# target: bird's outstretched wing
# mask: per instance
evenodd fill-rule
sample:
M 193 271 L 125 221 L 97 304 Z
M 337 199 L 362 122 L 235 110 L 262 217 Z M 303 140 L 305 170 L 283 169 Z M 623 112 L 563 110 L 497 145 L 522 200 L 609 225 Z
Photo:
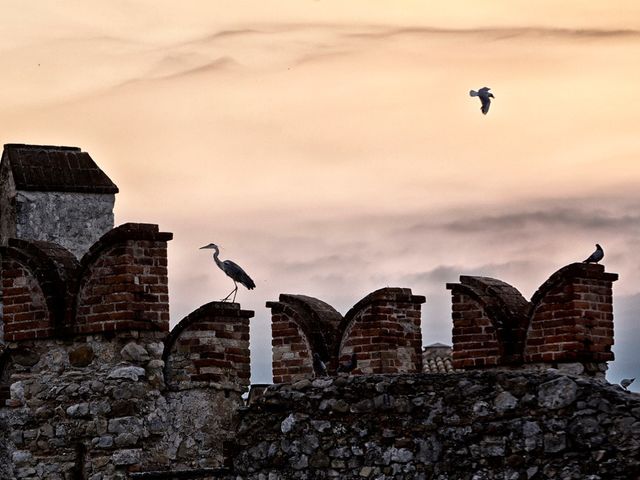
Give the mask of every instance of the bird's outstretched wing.
M 224 269 L 225 273 L 235 281 L 240 283 L 250 290 L 256 287 L 254 282 L 244 270 L 238 265 L 234 262 L 230 260 L 225 260 L 222 264 L 224 265 Z

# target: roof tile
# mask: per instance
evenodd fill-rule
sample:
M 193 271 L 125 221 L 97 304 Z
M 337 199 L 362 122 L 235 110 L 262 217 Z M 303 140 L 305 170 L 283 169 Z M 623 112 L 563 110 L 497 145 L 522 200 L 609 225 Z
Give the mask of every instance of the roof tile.
M 43 146 L 18 144 L 5 144 L 1 162 L 8 162 L 17 189 L 31 191 L 53 191 L 95 193 L 118 193 L 118 188 L 96 164 L 89 154 L 76 147 Z

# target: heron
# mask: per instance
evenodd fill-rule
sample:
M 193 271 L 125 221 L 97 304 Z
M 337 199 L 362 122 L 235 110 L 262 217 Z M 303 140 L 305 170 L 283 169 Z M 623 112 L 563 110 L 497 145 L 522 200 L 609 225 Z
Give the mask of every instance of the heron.
M 490 88 L 488 87 L 484 87 L 476 91 L 472 90 L 471 89 L 469 93 L 471 97 L 479 97 L 481 102 L 481 112 L 485 115 L 488 113 L 491 102 L 490 98 L 495 98 L 493 94 L 489 92 Z
M 599 244 L 596 244 L 596 249 L 588 258 L 583 261 L 583 263 L 596 263 L 596 264 L 601 260 L 602 260 L 604 256 L 604 252 L 602 248 Z
M 233 298 L 232 302 L 235 302 L 236 295 L 238 288 L 238 282 L 250 290 L 255 288 L 255 283 L 241 267 L 231 260 L 226 260 L 222 261 L 218 258 L 219 254 L 219 248 L 215 243 L 211 243 L 199 249 L 213 249 L 214 251 L 213 258 L 219 268 L 229 277 L 234 281 L 235 288 L 224 298 L 220 301 L 226 302 L 233 293 Z

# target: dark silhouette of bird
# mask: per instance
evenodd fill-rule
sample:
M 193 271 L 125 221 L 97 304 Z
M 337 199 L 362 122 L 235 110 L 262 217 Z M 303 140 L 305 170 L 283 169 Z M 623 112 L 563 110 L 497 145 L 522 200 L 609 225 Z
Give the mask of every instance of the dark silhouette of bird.
M 213 249 L 214 251 L 213 258 L 219 268 L 229 277 L 234 281 L 235 288 L 224 298 L 220 301 L 225 301 L 233 294 L 232 302 L 235 302 L 235 299 L 238 288 L 237 282 L 241 284 L 250 290 L 256 287 L 254 282 L 242 268 L 234 262 L 230 260 L 221 261 L 218 257 L 219 253 L 219 247 L 213 243 L 207 245 L 200 248 L 201 249 Z
M 321 376 L 328 376 L 327 369 L 325 364 L 318 353 L 314 353 L 313 356 L 313 366 L 314 372 L 316 377 Z
M 486 115 L 488 113 L 491 102 L 490 98 L 495 98 L 493 94 L 489 92 L 490 88 L 488 87 L 484 87 L 476 91 L 472 90 L 471 89 L 469 93 L 471 97 L 479 97 L 481 104 L 481 112 Z
M 626 390 L 628 390 L 628 387 L 634 382 L 635 378 L 630 378 L 632 379 L 622 379 L 620 383 L 621 386 Z
M 349 373 L 353 371 L 357 366 L 357 356 L 355 352 L 352 352 L 352 354 L 350 360 L 345 363 L 343 363 L 338 366 L 337 372 L 340 373 Z
M 604 252 L 602 248 L 599 244 L 596 244 L 596 249 L 588 258 L 583 261 L 583 263 L 597 263 L 602 260 L 604 256 Z

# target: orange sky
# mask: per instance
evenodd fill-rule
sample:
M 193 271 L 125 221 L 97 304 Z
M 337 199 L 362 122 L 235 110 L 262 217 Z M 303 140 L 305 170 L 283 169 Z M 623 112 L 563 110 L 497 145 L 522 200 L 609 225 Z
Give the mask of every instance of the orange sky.
M 257 290 L 238 294 L 244 307 L 256 310 L 252 333 L 255 381 L 269 381 L 269 315 L 263 304 L 281 292 L 309 294 L 327 301 L 343 312 L 368 292 L 385 285 L 409 287 L 427 297 L 423 326 L 425 342 L 450 342 L 449 296 L 443 285 L 463 274 L 483 274 L 510 282 L 528 296 L 559 266 L 587 257 L 597 241 L 605 247 L 607 268 L 622 277 L 616 284 L 616 360 L 610 377 L 635 376 L 640 360 L 633 343 L 640 341 L 635 312 L 640 308 L 639 243 L 640 126 L 640 3 L 633 1 L 588 2 L 460 1 L 289 1 L 170 2 L 121 0 L 106 2 L 5 1 L 0 22 L 0 141 L 76 145 L 86 150 L 122 189 L 116 201 L 116 222 L 149 221 L 176 235 L 170 247 L 170 288 L 173 324 L 204 302 L 223 297 L 232 285 L 198 247 L 213 241 L 222 245 L 221 257 L 236 260 L 256 279 Z M 486 118 L 467 91 L 490 85 L 496 97 Z

